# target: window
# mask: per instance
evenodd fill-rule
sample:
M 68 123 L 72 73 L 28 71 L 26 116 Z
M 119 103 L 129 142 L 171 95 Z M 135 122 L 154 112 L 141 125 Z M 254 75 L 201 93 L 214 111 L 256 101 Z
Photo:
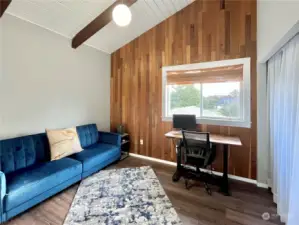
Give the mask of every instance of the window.
M 184 65 L 177 66 L 163 67 L 163 100 L 163 121 L 172 121 L 172 114 L 195 114 L 197 118 L 197 122 L 202 124 L 223 125 L 227 126 L 250 127 L 250 62 L 249 58 L 212 62 Z

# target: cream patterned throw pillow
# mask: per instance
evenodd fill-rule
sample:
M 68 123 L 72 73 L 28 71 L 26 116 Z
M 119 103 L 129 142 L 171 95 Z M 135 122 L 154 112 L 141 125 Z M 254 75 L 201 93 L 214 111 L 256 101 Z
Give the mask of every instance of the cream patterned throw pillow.
M 60 159 L 67 156 L 71 155 L 75 153 L 80 152 L 83 150 L 80 143 L 76 128 L 68 128 L 70 129 L 50 130 L 46 130 L 47 136 L 49 141 L 51 156 L 51 161 Z

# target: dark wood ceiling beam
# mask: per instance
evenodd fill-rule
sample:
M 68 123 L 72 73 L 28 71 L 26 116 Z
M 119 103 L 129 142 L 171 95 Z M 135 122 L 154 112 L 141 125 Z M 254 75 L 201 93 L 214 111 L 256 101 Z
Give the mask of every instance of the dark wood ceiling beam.
M 79 47 L 82 44 L 96 33 L 110 22 L 112 21 L 112 12 L 115 6 L 121 3 L 125 4 L 129 7 L 137 1 L 138 0 L 118 0 L 115 2 L 110 6 L 101 14 L 97 17 L 85 27 L 77 34 L 75 36 L 72 40 L 72 47 L 75 48 Z
M 11 2 L 13 0 L 0 0 L 0 19 Z

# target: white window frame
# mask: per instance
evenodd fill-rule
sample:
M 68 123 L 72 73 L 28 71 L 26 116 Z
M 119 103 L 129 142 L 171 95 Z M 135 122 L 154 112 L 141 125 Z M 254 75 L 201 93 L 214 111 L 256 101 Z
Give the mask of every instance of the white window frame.
M 218 61 L 189 64 L 173 66 L 166 66 L 162 68 L 162 121 L 172 121 L 172 117 L 166 116 L 169 114 L 165 111 L 170 107 L 166 105 L 169 104 L 166 88 L 167 82 L 167 72 L 171 71 L 184 70 L 192 70 L 201 69 L 214 68 L 226 66 L 243 65 L 243 81 L 240 85 L 240 91 L 241 107 L 240 109 L 241 119 L 216 118 L 204 117 L 197 118 L 197 123 L 200 124 L 227 126 L 251 128 L 251 113 L 250 78 L 250 58 L 240 58 L 238 59 L 226 60 Z M 202 88 L 201 90 L 201 96 L 202 94 Z

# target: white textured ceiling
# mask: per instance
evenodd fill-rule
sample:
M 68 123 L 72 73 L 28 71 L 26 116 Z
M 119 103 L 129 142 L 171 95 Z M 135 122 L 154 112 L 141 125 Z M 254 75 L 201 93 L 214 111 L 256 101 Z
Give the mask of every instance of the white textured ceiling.
M 84 27 L 113 3 L 116 0 L 12 0 L 12 2 L 6 11 L 7 13 L 45 28 L 71 39 Z M 130 25 L 126 27 L 119 27 L 113 22 L 111 22 L 84 43 L 90 46 L 108 53 L 112 53 L 129 42 L 148 30 L 194 1 L 195 0 L 139 0 L 131 6 L 132 16 L 132 21 Z

